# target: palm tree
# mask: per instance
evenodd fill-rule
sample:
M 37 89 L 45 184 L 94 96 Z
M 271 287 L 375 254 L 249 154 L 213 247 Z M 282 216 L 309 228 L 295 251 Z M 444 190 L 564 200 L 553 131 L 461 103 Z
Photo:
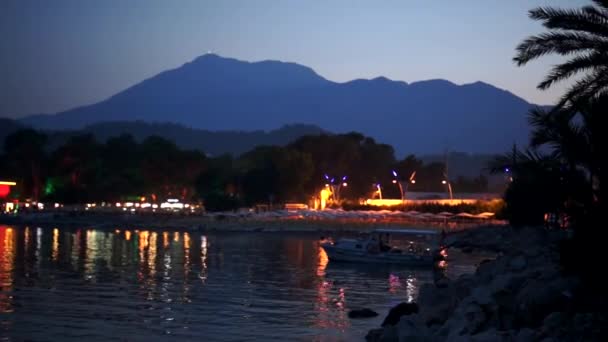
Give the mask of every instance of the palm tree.
M 584 75 L 574 83 L 561 98 L 556 108 L 568 107 L 579 102 L 586 102 L 590 99 L 608 94 L 608 0 L 593 0 L 594 5 L 585 6 L 578 9 L 565 9 L 546 7 L 535 8 L 529 12 L 530 18 L 541 22 L 549 31 L 526 39 L 517 48 L 517 54 L 514 60 L 519 67 L 547 54 L 556 54 L 570 58 L 562 64 L 554 66 L 544 80 L 537 87 L 543 90 L 548 88 L 557 82 L 569 79 L 578 74 Z
M 600 131 L 606 132 L 603 128 L 599 113 L 605 111 L 604 108 L 608 108 L 608 97 L 602 97 L 597 99 L 591 99 L 588 103 L 568 109 L 558 109 L 550 112 L 537 108 L 530 112 L 529 119 L 532 128 L 531 147 L 536 148 L 547 146 L 552 150 L 551 156 L 567 165 L 571 171 L 580 168 L 586 172 L 595 195 L 599 200 L 600 178 L 600 166 L 605 158 L 600 151 L 602 144 L 600 144 Z

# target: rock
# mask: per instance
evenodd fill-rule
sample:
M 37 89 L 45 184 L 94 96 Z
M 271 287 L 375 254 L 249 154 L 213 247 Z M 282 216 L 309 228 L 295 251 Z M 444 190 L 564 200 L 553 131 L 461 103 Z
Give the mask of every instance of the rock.
M 435 281 L 435 286 L 439 288 L 446 288 L 449 286 L 450 282 L 448 278 L 446 277 L 441 277 Z
M 527 265 L 528 264 L 526 258 L 522 255 L 520 255 L 513 258 L 509 261 L 509 267 L 511 270 L 518 271 L 523 270 Z
M 418 315 L 421 322 L 429 326 L 437 325 L 441 327 L 452 314 L 460 301 L 469 296 L 471 287 L 475 283 L 473 275 L 463 275 L 456 280 L 449 282 L 445 288 L 439 288 L 430 284 L 426 284 L 422 285 L 419 291 L 418 302 L 420 310 Z
M 567 324 L 569 319 L 567 315 L 561 312 L 553 312 L 546 317 L 543 321 L 540 331 L 541 336 L 545 337 L 549 336 L 554 337 L 559 337 Z
M 353 319 L 362 318 L 368 318 L 378 316 L 378 313 L 370 309 L 366 308 L 362 309 L 358 309 L 352 310 L 348 313 L 348 317 Z
M 478 286 L 472 290 L 470 297 L 473 301 L 480 305 L 489 305 L 493 303 L 492 290 L 490 287 L 486 286 Z
M 536 332 L 533 330 L 529 328 L 523 328 L 517 332 L 513 338 L 513 342 L 526 342 L 535 341 L 536 339 Z
M 462 253 L 469 254 L 473 252 L 474 248 L 471 246 L 464 246 L 461 250 Z
M 423 307 L 419 315 L 422 322 L 428 326 L 439 325 L 439 326 L 443 325 L 445 321 L 449 318 L 454 309 L 453 304 L 447 301 L 434 306 L 427 307 Z
M 365 338 L 367 342 L 379 342 L 383 335 L 384 331 L 384 329 L 383 328 L 379 328 L 377 329 L 373 329 L 369 331 L 365 337 Z
M 474 286 L 475 280 L 474 276 L 469 274 L 464 274 L 457 279 L 453 282 L 452 293 L 459 301 L 470 295 L 471 290 Z
M 398 334 L 398 330 L 396 327 L 392 326 L 388 326 L 386 327 L 385 327 L 382 335 L 379 341 L 380 342 L 398 342 L 399 340 Z
M 397 326 L 398 339 L 399 341 L 416 342 L 429 342 L 433 341 L 430 331 L 425 325 L 421 324 L 410 316 L 408 317 L 403 317 L 399 322 Z
M 487 317 L 481 306 L 475 303 L 469 303 L 464 309 L 464 315 L 465 323 L 464 327 L 466 332 L 470 334 L 474 334 L 480 331 L 487 319 Z
M 399 304 L 391 309 L 390 310 L 387 316 L 382 323 L 382 327 L 389 325 L 393 326 L 397 324 L 402 316 L 404 316 L 419 313 L 419 306 L 415 303 L 404 303 Z
M 496 329 L 492 328 L 474 335 L 472 335 L 468 341 L 475 342 L 495 342 L 510 341 L 508 334 L 504 334 L 497 331 Z
M 526 283 L 517 295 L 516 300 L 516 311 L 519 318 L 525 326 L 535 327 L 540 325 L 545 317 L 552 312 L 557 311 L 561 311 L 566 309 L 570 300 L 564 293 L 568 293 L 575 284 L 565 279 L 558 279 L 549 283 L 539 280 L 533 279 L 526 282 Z

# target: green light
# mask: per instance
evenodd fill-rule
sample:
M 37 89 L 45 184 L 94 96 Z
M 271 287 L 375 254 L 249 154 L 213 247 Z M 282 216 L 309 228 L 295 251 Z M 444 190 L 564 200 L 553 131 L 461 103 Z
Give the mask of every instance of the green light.
M 55 189 L 55 187 L 54 183 L 52 179 L 48 179 L 45 186 L 44 190 L 44 194 L 46 195 L 50 195 L 50 194 L 54 193 Z

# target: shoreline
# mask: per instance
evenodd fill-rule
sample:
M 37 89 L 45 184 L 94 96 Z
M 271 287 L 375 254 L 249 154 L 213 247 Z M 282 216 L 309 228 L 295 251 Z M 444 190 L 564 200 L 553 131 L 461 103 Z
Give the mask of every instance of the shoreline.
M 410 227 L 445 230 L 449 233 L 460 231 L 482 226 L 507 226 L 504 222 L 495 220 L 489 221 L 452 222 L 442 221 L 416 220 L 376 218 L 358 219 L 330 218 L 256 217 L 229 217 L 220 215 L 153 215 L 77 212 L 63 213 L 33 213 L 14 215 L 0 215 L 0 224 L 4 225 L 52 227 L 67 227 L 112 230 L 117 229 L 144 229 L 153 230 L 172 229 L 188 231 L 215 232 L 340 232 L 348 233 L 368 232 L 378 228 L 401 228 Z

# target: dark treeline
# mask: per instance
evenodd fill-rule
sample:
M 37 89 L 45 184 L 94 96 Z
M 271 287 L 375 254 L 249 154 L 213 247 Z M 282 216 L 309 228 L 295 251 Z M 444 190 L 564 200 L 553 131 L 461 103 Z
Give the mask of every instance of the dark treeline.
M 440 162 L 424 163 L 412 155 L 400 160 L 396 160 L 393 148 L 357 133 L 334 135 L 325 134 L 304 136 L 285 146 L 259 146 L 237 157 L 227 155 L 208 157 L 199 151 L 180 149 L 175 143 L 157 136 L 150 136 L 139 142 L 130 135 L 120 135 L 99 143 L 92 134 L 73 135 L 62 145 L 48 147 L 48 135 L 32 129 L 21 129 L 7 136 L 4 143 L 1 174 L 3 178 L 16 180 L 18 185 L 10 195 L 16 198 L 67 203 L 78 203 L 145 199 L 158 201 L 176 197 L 186 201 L 201 201 L 210 209 L 225 209 L 260 203 L 306 202 L 334 178 L 334 183 L 348 183 L 341 188 L 340 198 L 350 200 L 370 197 L 376 189 L 375 184 L 381 184 L 384 198 L 400 198 L 400 192 L 392 172 L 396 172 L 400 181 L 408 182 L 410 175 L 416 170 L 415 184 L 409 183 L 409 191 L 445 192 L 445 164 Z M 476 178 L 457 177 L 450 181 L 454 189 L 461 192 L 482 192 L 487 190 L 487 179 L 481 175 Z

